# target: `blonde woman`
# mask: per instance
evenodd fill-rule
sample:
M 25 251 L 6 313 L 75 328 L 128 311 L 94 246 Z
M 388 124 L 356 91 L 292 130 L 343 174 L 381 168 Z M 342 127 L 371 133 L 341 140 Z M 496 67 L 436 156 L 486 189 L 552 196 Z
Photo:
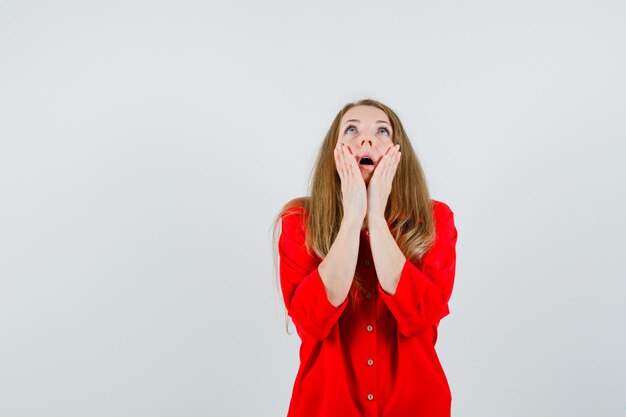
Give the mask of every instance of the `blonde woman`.
M 294 199 L 284 206 L 274 221 L 274 238 L 281 224 L 278 242 L 280 288 L 286 309 L 301 340 L 299 369 L 294 384 L 287 417 L 360 417 L 364 416 L 401 417 L 418 416 L 445 417 L 451 414 L 451 390 L 435 349 L 438 324 L 448 314 L 455 273 L 457 232 L 452 211 L 447 204 L 430 198 L 423 171 L 399 118 L 389 107 L 375 100 L 367 99 L 345 105 L 336 116 L 320 148 L 310 185 L 310 196 Z

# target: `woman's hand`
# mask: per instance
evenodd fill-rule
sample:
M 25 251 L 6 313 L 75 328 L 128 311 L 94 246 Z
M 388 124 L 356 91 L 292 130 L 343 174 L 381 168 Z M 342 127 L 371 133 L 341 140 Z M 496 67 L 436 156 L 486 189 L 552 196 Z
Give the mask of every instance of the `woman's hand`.
M 334 153 L 336 166 L 341 180 L 343 210 L 344 218 L 350 218 L 357 222 L 360 226 L 364 219 L 367 212 L 367 193 L 365 183 L 359 167 L 354 156 L 347 147 L 342 143 L 338 142 L 335 148 Z
M 385 155 L 383 155 L 370 180 L 367 189 L 367 215 L 368 221 L 373 218 L 378 217 L 384 218 L 388 198 L 390 194 L 394 177 L 400 160 L 401 154 L 399 150 L 399 143 L 388 149 Z

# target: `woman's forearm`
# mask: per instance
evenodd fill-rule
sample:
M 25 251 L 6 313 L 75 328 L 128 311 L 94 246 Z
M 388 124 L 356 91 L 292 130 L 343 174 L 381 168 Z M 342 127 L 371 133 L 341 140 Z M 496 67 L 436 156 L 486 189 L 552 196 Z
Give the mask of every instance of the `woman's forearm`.
M 372 216 L 368 221 L 368 228 L 370 235 L 370 246 L 376 272 L 381 286 L 386 293 L 391 295 L 395 294 L 396 289 L 403 269 L 406 261 L 406 258 L 394 238 L 390 230 L 386 220 L 383 216 Z
M 324 284 L 329 301 L 335 306 L 341 305 L 348 295 L 353 279 L 357 262 L 359 249 L 362 220 L 353 219 L 344 217 L 335 240 L 331 246 L 327 255 L 318 266 L 320 276 Z

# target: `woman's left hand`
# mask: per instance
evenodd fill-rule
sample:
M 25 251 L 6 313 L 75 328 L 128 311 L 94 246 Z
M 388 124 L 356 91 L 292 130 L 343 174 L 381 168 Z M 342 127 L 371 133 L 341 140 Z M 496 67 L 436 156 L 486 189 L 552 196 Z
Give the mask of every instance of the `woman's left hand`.
M 394 177 L 400 160 L 401 154 L 399 150 L 399 143 L 388 149 L 385 155 L 383 155 L 370 180 L 367 189 L 367 218 L 371 219 L 375 217 L 384 217 L 387 201 L 390 194 Z

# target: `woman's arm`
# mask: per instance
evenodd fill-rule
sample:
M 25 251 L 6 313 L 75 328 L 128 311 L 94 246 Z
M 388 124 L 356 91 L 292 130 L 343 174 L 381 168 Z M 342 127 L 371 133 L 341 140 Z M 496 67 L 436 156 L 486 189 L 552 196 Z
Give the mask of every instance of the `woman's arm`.
M 454 223 L 454 214 L 446 204 L 439 202 L 436 206 L 434 212 L 436 223 L 436 236 L 434 244 L 423 257 L 419 267 L 405 258 L 401 262 L 396 241 L 390 242 L 388 232 L 370 230 L 370 244 L 379 282 L 378 293 L 396 319 L 400 333 L 408 337 L 416 335 L 436 324 L 449 313 L 448 303 L 451 296 L 455 275 L 457 230 Z
M 348 295 L 353 279 L 355 273 L 359 249 L 360 235 L 360 229 L 362 221 L 349 219 L 344 217 L 335 240 L 331 246 L 327 255 L 319 266 L 319 272 L 324 284 L 329 301 L 335 306 L 341 305 Z
M 281 257 L 281 285 L 289 315 L 300 328 L 311 337 L 320 340 L 326 337 L 347 305 L 347 297 L 354 277 L 359 250 L 361 226 L 367 211 L 367 196 L 365 183 L 355 158 L 344 144 L 338 141 L 334 150 L 335 161 L 341 184 L 343 215 L 338 233 L 324 259 L 315 266 L 315 260 L 306 252 L 302 212 L 296 216 L 283 216 L 283 230 L 279 244 L 279 250 Z
M 385 292 L 391 295 L 395 293 L 406 259 L 390 231 L 386 219 L 381 216 L 368 219 L 368 226 L 372 256 L 379 282 Z
M 300 330 L 315 340 L 322 340 L 327 336 L 347 305 L 347 297 L 355 271 L 358 254 L 361 222 L 351 221 L 348 217 L 342 220 L 339 232 L 326 257 L 320 262 L 318 258 L 309 254 L 305 247 L 305 236 L 303 226 L 303 215 L 299 213 L 282 217 L 282 231 L 279 239 L 280 269 L 280 280 L 284 301 L 289 315 Z

